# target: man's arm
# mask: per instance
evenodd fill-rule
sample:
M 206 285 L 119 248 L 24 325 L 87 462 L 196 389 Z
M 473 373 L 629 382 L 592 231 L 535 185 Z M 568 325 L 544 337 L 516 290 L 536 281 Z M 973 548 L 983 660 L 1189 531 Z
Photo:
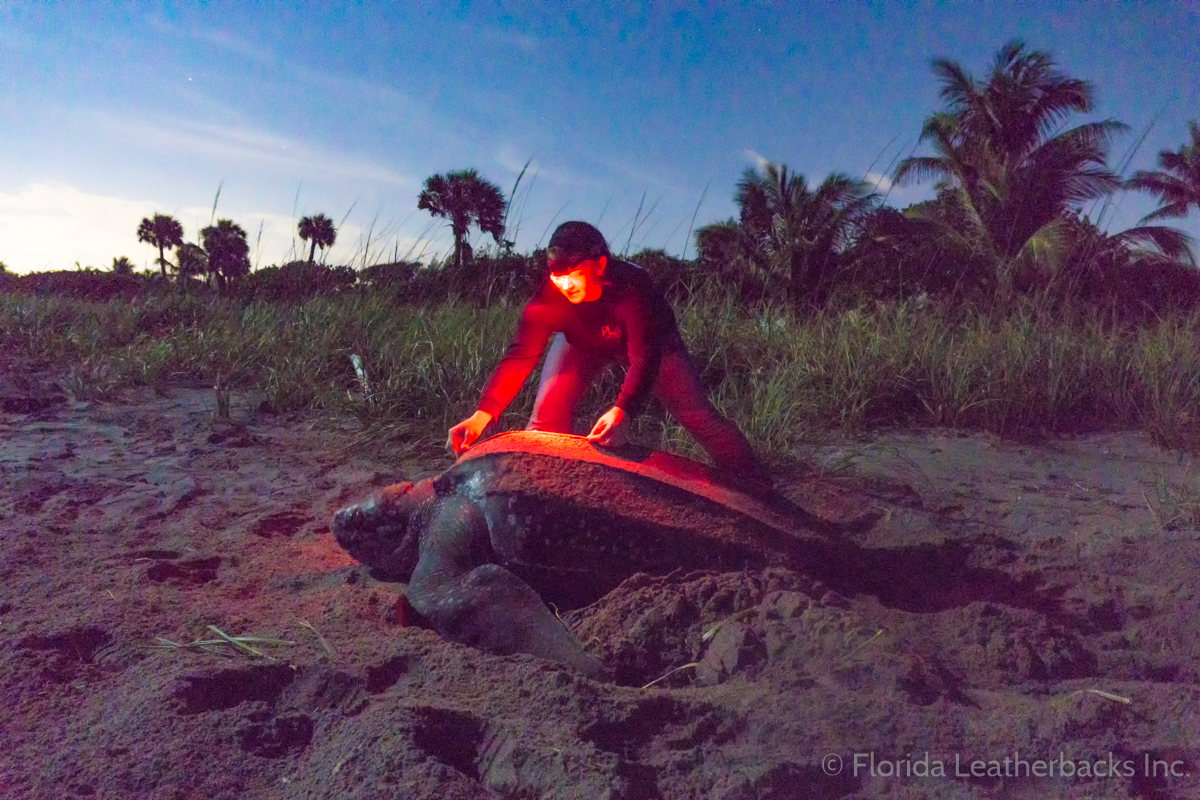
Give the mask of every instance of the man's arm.
M 490 415 L 494 420 L 509 405 L 539 361 L 553 331 L 545 318 L 544 309 L 535 301 L 525 307 L 513 341 L 488 382 L 478 405 L 478 410 Z
M 627 421 L 633 419 L 644 407 L 656 381 L 662 357 L 663 343 L 653 329 L 650 308 L 643 298 L 634 296 L 630 298 L 619 317 L 626 330 L 627 352 L 630 364 L 620 393 L 614 405 L 597 420 L 588 436 L 588 440 L 603 446 L 618 447 L 625 443 L 628 433 Z
M 638 415 L 644 408 L 654 387 L 662 357 L 663 343 L 653 330 L 649 303 L 642 296 L 632 295 L 623 311 L 629 367 L 615 406 L 623 410 L 627 417 L 632 418 Z
M 472 416 L 449 429 L 446 447 L 459 456 L 478 439 L 487 425 L 505 409 L 518 392 L 542 354 L 551 332 L 551 325 L 546 321 L 544 310 L 535 300 L 526 306 L 513 341 L 485 388 L 477 410 Z

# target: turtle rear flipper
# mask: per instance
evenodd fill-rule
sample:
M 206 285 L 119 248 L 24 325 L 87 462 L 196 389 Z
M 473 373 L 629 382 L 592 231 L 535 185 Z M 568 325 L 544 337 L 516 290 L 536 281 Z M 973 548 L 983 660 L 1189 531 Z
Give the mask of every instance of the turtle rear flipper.
M 498 564 L 484 564 L 463 575 L 434 587 L 409 584 L 409 599 L 416 610 L 425 615 L 445 638 L 499 655 L 528 654 L 567 665 L 593 678 L 603 677 L 606 672 L 603 662 L 585 652 L 583 645 L 548 609 L 534 590 L 514 574 Z
M 486 519 L 477 507 L 456 497 L 442 503 L 423 541 L 420 559 L 408 585 L 408 600 L 416 611 L 427 618 L 444 638 L 501 655 L 524 653 L 565 664 L 596 679 L 606 674 L 603 663 L 586 653 L 578 639 L 552 614 L 535 591 L 519 577 L 493 561 Z

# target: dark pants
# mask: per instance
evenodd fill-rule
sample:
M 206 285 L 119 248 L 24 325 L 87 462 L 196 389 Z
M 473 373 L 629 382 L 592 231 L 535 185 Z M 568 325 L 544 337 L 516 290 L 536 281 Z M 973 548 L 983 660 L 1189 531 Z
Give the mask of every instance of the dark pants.
M 722 416 L 709 401 L 700 378 L 681 342 L 675 347 L 669 347 L 663 355 L 653 392 L 669 412 L 696 440 L 708 453 L 720 470 L 752 480 L 766 481 L 766 471 L 754 454 L 748 442 L 737 426 Z M 555 338 L 545 359 L 532 416 L 526 429 L 570 433 L 575 408 L 588 388 L 611 361 L 570 345 L 560 332 Z

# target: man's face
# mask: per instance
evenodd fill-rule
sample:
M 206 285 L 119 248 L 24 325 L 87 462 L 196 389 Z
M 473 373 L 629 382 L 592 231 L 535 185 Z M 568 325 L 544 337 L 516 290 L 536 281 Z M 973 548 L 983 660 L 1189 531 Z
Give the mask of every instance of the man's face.
M 555 287 L 563 294 L 570 303 L 575 304 L 594 301 L 601 296 L 603 288 L 602 278 L 607 264 L 607 256 L 602 256 L 597 259 L 586 260 L 578 263 L 567 272 L 562 274 L 551 273 L 550 278 Z

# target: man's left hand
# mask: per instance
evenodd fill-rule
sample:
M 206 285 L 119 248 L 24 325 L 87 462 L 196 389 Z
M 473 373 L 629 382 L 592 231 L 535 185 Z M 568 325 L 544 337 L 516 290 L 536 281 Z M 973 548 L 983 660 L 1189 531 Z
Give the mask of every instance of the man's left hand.
M 587 440 L 598 445 L 608 447 L 619 447 L 628 442 L 627 427 L 624 423 L 625 413 L 620 407 L 614 406 L 599 418 L 588 435 Z

